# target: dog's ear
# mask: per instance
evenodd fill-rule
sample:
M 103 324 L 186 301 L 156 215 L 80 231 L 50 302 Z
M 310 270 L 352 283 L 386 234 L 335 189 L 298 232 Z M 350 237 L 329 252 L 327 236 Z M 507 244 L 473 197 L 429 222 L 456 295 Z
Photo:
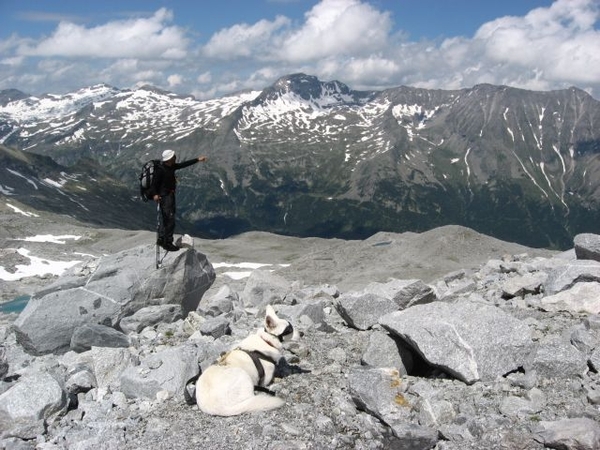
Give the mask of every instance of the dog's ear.
M 277 320 L 278 318 L 275 312 L 275 311 L 271 305 L 267 305 L 266 310 L 265 321 L 265 325 L 266 329 L 274 329 L 277 325 Z

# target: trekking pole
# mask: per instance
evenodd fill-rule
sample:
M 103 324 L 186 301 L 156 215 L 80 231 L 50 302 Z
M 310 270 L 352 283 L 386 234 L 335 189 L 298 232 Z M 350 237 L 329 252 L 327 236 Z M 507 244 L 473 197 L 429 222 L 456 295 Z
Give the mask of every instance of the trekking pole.
M 161 264 L 160 254 L 159 237 L 161 219 L 160 215 L 160 204 L 161 203 L 157 202 L 157 218 L 156 239 L 156 260 L 155 258 L 156 265 L 156 269 L 159 269 Z

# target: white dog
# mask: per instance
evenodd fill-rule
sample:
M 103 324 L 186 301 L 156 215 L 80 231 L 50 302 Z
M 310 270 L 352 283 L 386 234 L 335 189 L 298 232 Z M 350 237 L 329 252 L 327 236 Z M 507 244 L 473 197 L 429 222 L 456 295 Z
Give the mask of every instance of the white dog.
M 264 393 L 254 393 L 255 387 L 265 387 L 272 381 L 277 363 L 282 358 L 283 342 L 297 337 L 292 326 L 288 321 L 277 316 L 272 306 L 268 305 L 266 309 L 264 328 L 242 340 L 234 349 L 226 353 L 213 365 L 204 371 L 197 381 L 196 386 L 196 401 L 200 409 L 204 412 L 212 415 L 231 416 L 249 412 L 263 411 L 273 409 L 284 405 L 284 400 L 275 396 Z

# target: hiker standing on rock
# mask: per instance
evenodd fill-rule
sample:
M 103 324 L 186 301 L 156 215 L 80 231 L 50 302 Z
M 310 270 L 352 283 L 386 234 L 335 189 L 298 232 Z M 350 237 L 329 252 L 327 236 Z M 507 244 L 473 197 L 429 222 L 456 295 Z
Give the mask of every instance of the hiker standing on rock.
M 179 247 L 175 246 L 173 242 L 173 237 L 175 226 L 176 200 L 175 195 L 177 181 L 176 180 L 175 171 L 190 166 L 199 162 L 205 162 L 207 158 L 204 156 L 178 163 L 176 161 L 176 153 L 169 149 L 162 152 L 162 163 L 157 165 L 157 170 L 152 183 L 149 194 L 155 202 L 159 203 L 162 219 L 159 224 L 157 244 L 168 251 L 178 251 Z

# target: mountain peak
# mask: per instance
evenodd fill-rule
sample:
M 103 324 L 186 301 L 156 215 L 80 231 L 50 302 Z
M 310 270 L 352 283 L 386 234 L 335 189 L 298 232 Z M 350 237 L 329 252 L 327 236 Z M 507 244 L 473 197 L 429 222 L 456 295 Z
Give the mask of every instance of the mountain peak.
M 17 89 L 7 89 L 5 90 L 0 90 L 0 106 L 5 106 L 9 103 L 13 101 L 21 100 L 30 96 Z
M 262 94 L 257 97 L 255 103 L 259 104 L 263 102 L 275 100 L 287 95 L 295 96 L 303 101 L 312 103 L 316 106 L 321 107 L 331 107 L 344 104 L 348 105 L 364 103 L 365 97 L 369 97 L 373 94 L 369 92 L 352 91 L 347 85 L 336 80 L 325 82 L 320 81 L 316 76 L 307 75 L 303 73 L 297 73 L 280 77 L 273 85 L 265 89 Z
M 432 90 L 404 86 L 383 91 L 355 91 L 339 81 L 320 81 L 317 77 L 299 73 L 283 76 L 260 93 L 254 92 L 204 101 L 191 100 L 150 86 L 115 92 L 102 86 L 62 95 L 12 101 L 0 108 L 0 143 L 50 156 L 65 167 L 88 155 L 130 185 L 134 185 L 140 165 L 167 145 L 186 158 L 206 153 L 212 166 L 206 171 L 199 166 L 182 173 L 182 204 L 197 230 L 206 230 L 214 236 L 223 236 L 253 229 L 305 236 L 360 238 L 377 231 L 420 230 L 446 223 L 464 224 L 488 235 L 533 246 L 565 248 L 572 243 L 572 232 L 587 232 L 600 216 L 600 163 L 597 156 L 600 152 L 600 103 L 577 89 L 541 92 L 484 84 L 454 91 Z M 14 175 L 0 171 L 0 186 L 14 187 Z M 97 179 L 94 168 L 85 166 L 85 171 Z

